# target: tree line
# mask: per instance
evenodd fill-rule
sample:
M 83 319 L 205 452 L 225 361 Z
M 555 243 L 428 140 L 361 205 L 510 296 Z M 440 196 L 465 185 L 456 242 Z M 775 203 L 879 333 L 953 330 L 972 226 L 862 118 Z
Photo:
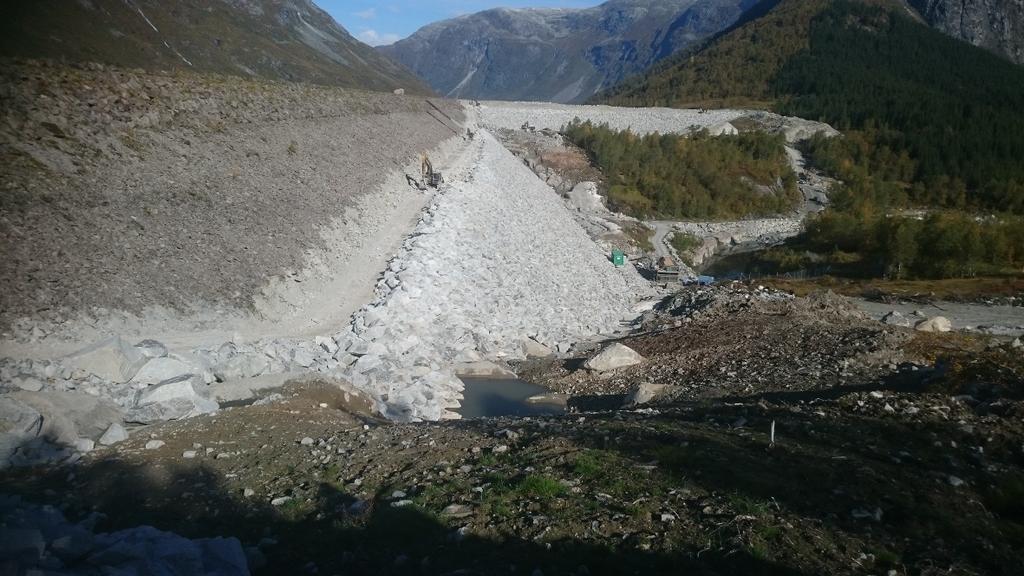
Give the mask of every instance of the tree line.
M 598 125 L 576 119 L 562 129 L 567 140 L 583 149 L 608 179 L 608 202 L 613 209 L 641 218 L 704 219 L 726 219 L 777 214 L 793 210 L 800 197 L 796 184 L 796 178 L 789 165 L 783 136 L 759 132 L 713 136 L 703 130 L 688 136 L 658 133 L 642 136 L 629 131 L 611 130 L 607 124 Z

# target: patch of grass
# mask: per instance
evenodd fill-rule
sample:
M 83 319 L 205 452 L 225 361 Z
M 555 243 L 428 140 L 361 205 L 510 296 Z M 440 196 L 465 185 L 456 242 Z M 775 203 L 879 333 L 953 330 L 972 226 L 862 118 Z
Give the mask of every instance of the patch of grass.
M 584 479 L 593 480 L 604 477 L 607 473 L 606 467 L 607 455 L 594 451 L 585 451 L 576 457 L 573 468 L 573 472 Z
M 293 499 L 281 505 L 278 509 L 280 514 L 283 519 L 289 522 L 295 522 L 300 521 L 310 514 L 311 506 L 303 500 L 297 499 Z
M 522 496 L 536 498 L 542 500 L 548 500 L 563 495 L 566 491 L 566 487 L 558 480 L 549 476 L 539 475 L 529 475 L 520 481 L 516 486 L 515 491 Z
M 641 250 L 645 252 L 654 252 L 654 247 L 652 240 L 654 230 L 641 223 L 635 223 L 622 226 L 623 233 Z
M 728 497 L 728 501 L 730 505 L 737 514 L 752 516 L 759 518 L 767 517 L 770 513 L 770 503 L 763 501 L 741 494 L 733 494 Z
M 670 243 L 682 260 L 688 265 L 692 265 L 694 251 L 703 245 L 703 241 L 698 237 L 692 234 L 686 233 L 674 233 L 670 239 Z
M 804 296 L 822 289 L 828 289 L 845 296 L 875 299 L 899 298 L 908 299 L 960 301 L 968 302 L 997 297 L 1018 297 L 1024 293 L 1024 276 L 1005 276 L 922 280 L 844 279 L 831 276 L 803 279 L 765 279 L 760 282 L 774 288 L 788 291 L 798 296 Z

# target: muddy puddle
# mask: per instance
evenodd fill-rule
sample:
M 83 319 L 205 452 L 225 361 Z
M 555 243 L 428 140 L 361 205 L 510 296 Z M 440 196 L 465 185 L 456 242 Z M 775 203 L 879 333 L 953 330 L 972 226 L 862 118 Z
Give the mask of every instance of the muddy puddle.
M 532 397 L 549 393 L 549 389 L 517 379 L 505 379 L 481 377 L 459 377 L 465 385 L 461 407 L 455 411 L 465 418 L 478 418 L 508 416 L 529 416 L 563 414 L 566 406 L 556 403 L 539 403 L 527 401 Z

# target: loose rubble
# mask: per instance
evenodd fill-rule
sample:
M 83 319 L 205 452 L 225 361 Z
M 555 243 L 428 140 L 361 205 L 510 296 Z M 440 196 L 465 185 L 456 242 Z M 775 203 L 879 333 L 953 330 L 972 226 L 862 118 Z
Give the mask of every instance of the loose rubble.
M 216 574 L 220 576 L 246 576 L 250 574 L 247 559 L 239 541 L 234 538 L 211 538 L 190 540 L 172 533 L 145 526 L 108 533 L 97 533 L 94 528 L 101 516 L 95 513 L 79 523 L 71 523 L 54 507 L 31 504 L 18 497 L 0 494 L 0 565 L 10 574 L 36 574 L 96 576 L 113 574 L 126 575 L 140 575 L 192 576 L 198 574 Z
M 434 420 L 448 416 L 447 410 L 456 407 L 462 385 L 449 365 L 483 358 L 504 361 L 526 359 L 527 338 L 550 349 L 566 350 L 572 342 L 618 331 L 635 315 L 631 310 L 645 289 L 643 280 L 630 268 L 616 269 L 574 221 L 552 190 L 532 177 L 526 167 L 485 132 L 478 137 L 479 149 L 468 179 L 451 182 L 443 188 L 398 257 L 392 261 L 378 287 L 378 299 L 355 317 L 351 333 L 335 337 L 340 348 L 334 361 L 349 363 L 342 376 L 381 400 L 388 418 Z

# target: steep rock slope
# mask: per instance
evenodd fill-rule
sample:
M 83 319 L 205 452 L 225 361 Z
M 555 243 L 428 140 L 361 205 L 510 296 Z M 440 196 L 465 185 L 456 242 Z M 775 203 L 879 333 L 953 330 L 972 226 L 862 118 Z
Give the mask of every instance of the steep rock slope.
M 907 0 L 924 18 L 932 26 L 954 37 L 1003 55 L 1015 63 L 1024 64 L 1024 0 Z
M 641 72 L 657 61 L 732 24 L 755 0 L 614 0 L 593 8 L 580 10 L 494 9 L 429 25 L 408 38 L 380 50 L 413 70 L 439 92 L 452 97 L 512 100 L 547 100 L 559 102 L 579 102 L 631 75 Z
M 0 23 L 0 55 L 11 57 L 50 58 L 66 61 L 89 61 L 149 69 L 183 69 L 378 90 L 404 89 L 425 94 L 430 90 L 408 71 L 353 37 L 310 0 L 179 0 L 170 3 L 157 0 L 38 0 L 9 3 L 3 8 Z

